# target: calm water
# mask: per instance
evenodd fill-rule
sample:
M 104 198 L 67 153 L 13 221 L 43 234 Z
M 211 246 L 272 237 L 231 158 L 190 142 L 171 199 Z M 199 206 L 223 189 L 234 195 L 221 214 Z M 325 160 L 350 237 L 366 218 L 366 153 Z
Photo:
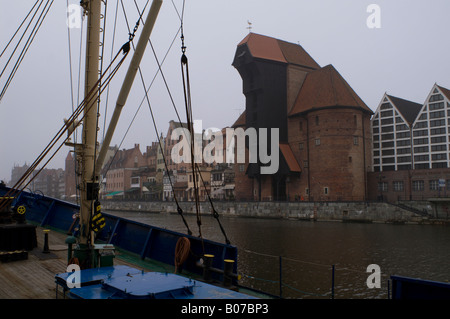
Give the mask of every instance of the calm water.
M 242 284 L 280 295 L 279 285 L 280 271 L 279 256 L 282 256 L 282 296 L 288 298 L 330 298 L 332 276 L 331 265 L 335 265 L 335 298 L 387 298 L 388 286 L 387 281 L 390 275 L 399 275 L 439 281 L 450 281 L 450 227 L 422 225 L 356 224 L 333 222 L 308 222 L 303 221 L 221 217 L 222 224 L 232 245 L 237 246 L 239 254 L 238 261 L 238 271 L 243 275 Z M 127 212 L 114 212 L 115 215 L 183 233 L 188 233 L 179 215 Z M 224 238 L 215 218 L 202 216 L 202 233 L 204 238 L 224 242 Z M 381 288 L 368 289 L 366 282 L 369 275 L 366 271 L 369 264 L 378 264 L 381 269 Z M 185 216 L 194 235 L 199 235 L 195 216 Z

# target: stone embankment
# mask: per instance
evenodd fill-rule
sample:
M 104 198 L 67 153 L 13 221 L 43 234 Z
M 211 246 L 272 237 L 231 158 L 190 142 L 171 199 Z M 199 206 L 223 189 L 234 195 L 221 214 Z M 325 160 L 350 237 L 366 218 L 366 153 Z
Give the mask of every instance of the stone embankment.
M 423 213 L 419 214 L 404 207 L 381 202 L 214 202 L 214 207 L 220 216 L 252 217 L 257 218 L 275 218 L 305 220 L 322 221 L 331 221 L 372 223 L 390 223 L 405 224 L 409 223 L 418 224 L 429 224 L 434 222 L 430 217 L 430 212 L 423 208 Z M 103 201 L 102 204 L 104 212 L 113 211 L 128 211 L 162 213 L 177 213 L 177 207 L 175 202 L 166 202 L 160 201 L 156 202 L 136 201 Z M 195 214 L 196 210 L 194 202 L 179 202 L 184 214 Z M 200 202 L 200 213 L 206 215 L 212 212 L 210 202 Z

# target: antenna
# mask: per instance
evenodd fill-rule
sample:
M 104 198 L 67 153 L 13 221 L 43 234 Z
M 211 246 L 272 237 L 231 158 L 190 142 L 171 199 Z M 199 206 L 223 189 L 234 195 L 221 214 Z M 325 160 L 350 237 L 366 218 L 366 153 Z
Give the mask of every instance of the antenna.
M 249 30 L 249 34 L 251 32 L 252 28 L 252 24 L 249 20 L 247 21 L 248 25 L 247 29 Z

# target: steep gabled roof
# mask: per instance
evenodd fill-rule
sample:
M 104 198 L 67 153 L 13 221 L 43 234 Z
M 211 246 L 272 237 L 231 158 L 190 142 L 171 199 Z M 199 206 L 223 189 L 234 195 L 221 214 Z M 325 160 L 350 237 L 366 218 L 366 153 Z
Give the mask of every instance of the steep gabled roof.
M 408 123 L 410 125 L 413 123 L 423 106 L 423 105 L 418 103 L 403 99 L 386 94 L 387 96 L 395 106 L 397 109 Z
M 236 121 L 232 126 L 232 128 L 243 127 L 247 126 L 246 125 L 246 111 L 244 111 L 239 117 Z
M 239 46 L 246 44 L 253 57 L 262 59 L 286 63 L 294 64 L 314 69 L 321 68 L 312 57 L 304 50 L 302 46 L 266 36 L 253 33 L 249 33 L 238 45 Z
M 308 112 L 317 109 L 332 107 L 352 107 L 361 109 L 372 114 L 373 112 L 362 100 L 332 65 L 328 65 L 320 69 L 310 72 L 306 77 L 295 103 L 289 115 L 293 115 Z
M 446 98 L 450 100 L 450 90 L 446 88 L 440 86 L 436 84 L 436 85 L 446 97 Z
M 279 143 L 279 147 L 284 158 L 288 166 L 290 171 L 293 172 L 299 173 L 302 171 L 292 150 L 289 144 L 285 143 Z

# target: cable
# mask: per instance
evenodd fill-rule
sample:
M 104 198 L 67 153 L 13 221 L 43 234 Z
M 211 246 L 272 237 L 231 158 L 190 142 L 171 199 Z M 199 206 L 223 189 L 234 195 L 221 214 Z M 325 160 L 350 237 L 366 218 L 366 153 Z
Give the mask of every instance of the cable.
M 126 45 L 124 45 L 117 54 L 112 63 L 108 67 L 91 90 L 87 93 L 85 98 L 75 111 L 53 138 L 44 150 L 18 181 L 8 192 L 6 196 L 11 197 L 15 196 L 18 192 L 19 196 L 22 192 L 50 161 L 69 138 L 69 134 L 64 140 L 50 158 L 38 172 L 27 183 L 27 180 L 50 151 L 68 130 L 71 126 L 75 125 L 75 122 L 80 115 L 86 108 L 91 109 L 95 103 L 91 103 L 95 97 L 97 92 L 101 93 L 110 82 L 122 64 L 130 50 L 126 50 Z M 104 76 L 118 57 L 121 52 L 125 53 L 122 58 L 113 69 L 106 79 L 102 82 Z M 6 205 L 6 201 L 0 201 L 0 210 Z M 85 111 L 81 119 L 85 117 L 86 113 Z M 18 187 L 22 187 L 21 191 Z
M 2 100 L 5 94 L 7 89 L 12 81 L 18 69 L 26 54 L 42 24 L 50 9 L 54 1 L 55 0 L 52 0 L 44 15 L 45 8 L 46 8 L 49 1 L 47 1 L 46 5 L 45 5 L 43 10 L 40 15 L 38 20 L 21 53 L 13 68 L 13 70 L 10 74 L 4 87 L 0 95 L 0 101 Z
M 0 58 L 7 49 L 9 45 L 15 37 L 18 32 L 21 28 L 24 23 L 27 19 L 29 15 L 30 15 L 34 8 L 37 4 L 40 1 L 38 0 L 37 0 L 26 16 L 21 23 L 18 28 L 13 35 L 3 50 L 0 54 Z M 41 4 L 42 2 L 42 0 L 41 0 Z

